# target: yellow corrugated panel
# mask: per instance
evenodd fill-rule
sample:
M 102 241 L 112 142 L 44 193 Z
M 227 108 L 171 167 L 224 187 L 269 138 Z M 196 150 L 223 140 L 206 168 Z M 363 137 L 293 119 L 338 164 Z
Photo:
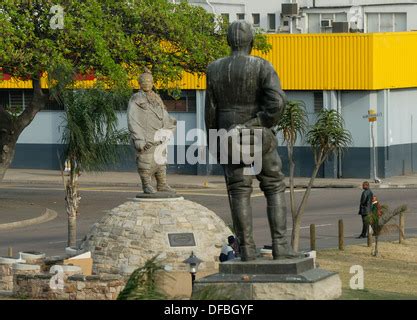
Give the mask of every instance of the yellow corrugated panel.
M 373 89 L 398 88 L 417 87 L 417 32 L 396 32 L 394 33 L 379 33 L 373 34 L 374 39 L 373 48 Z
M 0 89 L 31 89 L 32 87 L 32 81 L 23 81 L 16 79 L 11 78 L 13 79 L 5 81 L 0 81 Z
M 372 86 L 372 35 L 368 34 L 310 34 L 290 35 L 278 34 L 269 36 L 269 40 L 274 48 L 266 55 L 255 52 L 253 53 L 268 60 L 273 64 L 281 79 L 283 88 L 289 90 L 330 90 L 341 89 L 356 90 L 367 89 Z
M 272 50 L 266 56 L 255 50 L 254 54 L 263 57 L 271 62 L 277 70 L 282 82 L 282 87 L 286 90 L 374 90 L 388 88 L 396 88 L 417 87 L 417 32 L 397 32 L 393 33 L 355 34 L 280 34 L 267 35 L 272 46 Z M 183 89 L 206 89 L 206 77 L 185 73 L 182 80 L 171 84 L 170 87 L 178 86 Z M 0 81 L 0 88 L 31 88 L 31 81 Z M 42 87 L 46 87 L 45 80 Z M 137 82 L 132 86 L 137 87 Z

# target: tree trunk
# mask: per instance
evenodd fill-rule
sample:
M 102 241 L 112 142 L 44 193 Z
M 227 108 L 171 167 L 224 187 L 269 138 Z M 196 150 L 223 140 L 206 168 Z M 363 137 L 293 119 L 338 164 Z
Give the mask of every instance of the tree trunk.
M 76 247 L 76 238 L 77 234 L 76 225 L 76 220 L 78 215 L 78 211 L 80 198 L 78 192 L 78 176 L 74 161 L 71 161 L 71 169 L 69 178 L 66 184 L 66 210 L 68 217 L 68 240 L 67 247 Z
M 289 170 L 289 176 L 290 196 L 290 207 L 293 219 L 295 219 L 294 218 L 296 214 L 295 202 L 294 189 L 294 179 L 295 163 L 293 157 L 293 145 L 288 144 L 287 147 L 288 152 Z
M 301 223 L 301 215 L 297 215 L 293 218 L 293 222 L 292 226 L 293 226 L 291 237 L 291 242 L 293 250 L 297 252 L 299 248 L 300 233 Z
M 374 256 L 378 256 L 378 237 L 376 234 L 375 239 L 375 247 Z
M 30 124 L 37 113 L 45 107 L 46 98 L 42 92 L 39 80 L 35 79 L 33 81 L 34 95 L 31 102 L 23 111 L 19 116 L 13 115 L 0 106 L 0 182 L 2 181 L 8 168 L 11 164 L 14 157 L 16 144 L 19 137 L 23 130 Z
M 0 107 L 0 182 L 2 181 L 8 168 L 10 166 L 14 156 L 16 142 L 18 138 L 17 131 L 15 125 L 16 125 L 15 118 L 4 109 Z
M 4 144 L 4 146 L 0 141 L 0 147 L 1 151 L 0 158 L 0 184 L 3 180 L 6 172 L 8 168 L 9 168 L 14 157 L 15 149 L 15 141 L 14 143 L 12 142 L 8 144 Z
M 77 244 L 76 245 L 77 227 L 77 218 L 72 216 L 68 216 L 68 241 L 67 246 L 70 247 L 76 248 Z
M 293 225 L 292 236 L 292 246 L 294 251 L 298 251 L 299 247 L 300 230 L 301 224 L 301 219 L 303 215 L 305 208 L 308 199 L 315 179 L 319 170 L 319 169 L 323 162 L 322 155 L 320 154 L 318 163 L 316 165 L 313 172 L 308 185 L 301 202 L 296 213 Z

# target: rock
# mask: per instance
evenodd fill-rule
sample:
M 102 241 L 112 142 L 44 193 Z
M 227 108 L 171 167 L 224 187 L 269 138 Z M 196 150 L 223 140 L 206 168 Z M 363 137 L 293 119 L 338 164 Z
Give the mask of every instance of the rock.
M 189 277 L 188 268 L 183 261 L 189 257 L 192 251 L 203 261 L 199 270 L 208 274 L 217 272 L 218 264 L 217 258 L 220 253 L 220 244 L 224 244 L 232 233 L 228 226 L 213 212 L 197 203 L 182 199 L 178 199 L 145 201 L 139 200 L 130 201 L 123 204 L 107 213 L 110 218 L 104 217 L 90 230 L 81 246 L 84 251 L 91 251 L 93 262 L 93 272 L 97 274 L 113 273 L 126 275 L 130 274 L 136 269 L 143 266 L 147 261 L 156 255 L 160 255 L 159 259 L 163 265 L 170 265 L 170 270 L 174 272 L 184 272 Z M 121 226 L 126 226 L 129 230 L 125 229 Z M 109 234 L 108 230 L 112 230 Z

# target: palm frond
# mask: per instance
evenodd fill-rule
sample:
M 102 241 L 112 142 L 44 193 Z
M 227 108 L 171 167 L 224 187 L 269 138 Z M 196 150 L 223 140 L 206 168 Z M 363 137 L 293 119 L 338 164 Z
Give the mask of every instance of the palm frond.
M 79 167 L 86 171 L 100 170 L 111 164 L 115 163 L 124 155 L 123 152 L 127 148 L 119 148 L 119 144 L 127 144 L 129 140 L 129 135 L 127 130 L 123 129 L 118 129 L 118 120 L 115 108 L 120 107 L 123 103 L 127 106 L 128 96 L 114 91 L 107 91 L 101 88 L 94 88 L 86 90 L 65 90 L 61 96 L 65 107 L 65 124 L 62 142 L 66 147 L 64 157 L 76 161 Z
M 323 161 L 331 154 L 336 151 L 343 152 L 343 149 L 347 148 L 352 142 L 352 138 L 350 132 L 345 127 L 344 121 L 340 113 L 336 110 L 332 110 L 322 109 L 319 114 L 316 122 L 307 133 L 306 138 L 307 143 L 311 145 L 316 163 Z
M 405 204 L 398 207 L 391 211 L 387 205 L 382 205 L 381 208 L 382 215 L 379 217 L 377 210 L 372 211 L 366 218 L 367 221 L 371 226 L 375 236 L 377 236 L 391 232 L 394 230 L 398 230 L 400 226 L 392 224 L 388 224 L 393 218 L 403 213 L 407 212 L 408 208 Z
M 294 100 L 288 102 L 281 117 L 280 121 L 277 126 L 277 130 L 282 132 L 284 141 L 288 144 L 294 145 L 296 141 L 299 136 L 304 136 L 308 126 L 308 118 L 304 101 Z
M 158 255 L 157 255 L 146 261 L 144 266 L 135 270 L 131 275 L 124 288 L 118 296 L 117 300 L 159 300 L 166 299 L 166 296 L 157 288 L 156 281 L 156 274 L 165 268 L 157 261 Z

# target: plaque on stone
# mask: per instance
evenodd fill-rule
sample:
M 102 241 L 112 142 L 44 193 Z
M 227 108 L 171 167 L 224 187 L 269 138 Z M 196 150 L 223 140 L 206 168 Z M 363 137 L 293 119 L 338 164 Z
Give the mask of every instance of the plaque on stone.
M 170 233 L 169 235 L 168 233 L 169 242 L 171 247 L 181 247 L 196 246 L 194 235 L 193 233 Z

